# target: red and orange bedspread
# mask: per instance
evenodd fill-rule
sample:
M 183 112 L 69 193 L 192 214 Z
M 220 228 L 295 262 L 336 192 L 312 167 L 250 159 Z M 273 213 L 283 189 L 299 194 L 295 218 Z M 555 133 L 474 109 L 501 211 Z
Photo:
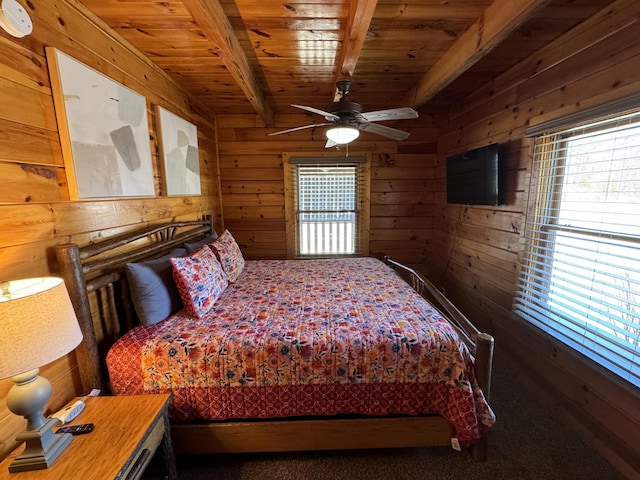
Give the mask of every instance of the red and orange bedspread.
M 170 413 L 174 420 L 212 420 L 352 414 L 380 415 L 395 414 L 439 414 L 451 421 L 462 444 L 472 444 L 496 421 L 475 380 L 469 352 L 451 325 L 387 265 L 372 258 L 296 261 L 280 260 L 248 261 L 236 282 L 229 285 L 208 314 L 199 320 L 182 311 L 155 325 L 135 328 L 122 337 L 109 351 L 107 362 L 115 394 L 173 392 L 174 398 Z

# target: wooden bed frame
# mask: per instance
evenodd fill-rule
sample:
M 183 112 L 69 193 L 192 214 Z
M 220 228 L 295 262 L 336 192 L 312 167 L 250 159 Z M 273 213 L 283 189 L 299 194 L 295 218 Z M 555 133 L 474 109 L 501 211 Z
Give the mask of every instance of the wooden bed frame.
M 214 232 L 213 218 L 208 216 L 202 220 L 166 223 L 101 241 L 81 248 L 72 243 L 55 246 L 60 274 L 64 279 L 83 333 L 83 341 L 76 351 L 83 390 L 87 392 L 94 388 L 108 390 L 109 382 L 104 360 L 108 349 L 122 333 L 136 325 L 135 314 L 129 295 L 124 268 L 127 262 L 135 262 L 159 256 L 187 242 L 193 242 Z M 390 448 L 424 446 L 450 446 L 454 430 L 450 423 L 439 415 L 416 416 L 314 419 L 294 419 L 171 424 L 171 433 L 176 453 L 188 454 L 312 450 L 330 450 L 364 448 Z M 488 402 L 489 399 L 494 341 L 492 336 L 481 332 L 439 291 L 420 273 L 390 259 L 385 258 L 414 288 L 455 325 L 474 357 L 475 374 Z M 470 448 L 471 454 L 476 461 L 486 461 L 487 445 L 485 437 Z

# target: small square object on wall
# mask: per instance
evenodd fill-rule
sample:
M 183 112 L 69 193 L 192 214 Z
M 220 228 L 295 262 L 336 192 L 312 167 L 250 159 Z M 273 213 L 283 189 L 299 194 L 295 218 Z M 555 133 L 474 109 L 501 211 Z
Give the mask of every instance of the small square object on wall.
M 164 177 L 167 195 L 201 195 L 197 129 L 195 125 L 170 112 L 162 107 L 158 106 L 156 112 L 157 129 L 159 138 L 160 153 L 163 161 Z

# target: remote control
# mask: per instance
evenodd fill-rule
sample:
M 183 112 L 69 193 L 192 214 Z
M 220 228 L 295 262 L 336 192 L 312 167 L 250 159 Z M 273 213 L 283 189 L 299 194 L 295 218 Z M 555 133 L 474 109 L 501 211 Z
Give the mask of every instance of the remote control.
M 69 433 L 72 435 L 78 435 L 85 434 L 91 432 L 94 428 L 94 423 L 89 423 L 87 424 L 82 424 L 64 427 L 58 429 L 55 433 Z

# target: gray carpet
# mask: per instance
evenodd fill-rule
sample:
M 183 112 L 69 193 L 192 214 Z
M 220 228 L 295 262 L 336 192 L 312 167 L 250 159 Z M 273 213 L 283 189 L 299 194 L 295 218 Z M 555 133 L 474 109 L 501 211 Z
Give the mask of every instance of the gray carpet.
M 515 368 L 504 355 L 496 354 L 491 403 L 498 420 L 489 437 L 489 460 L 485 463 L 474 463 L 467 454 L 454 451 L 448 448 L 425 448 L 347 451 L 186 456 L 178 458 L 179 480 L 202 480 L 206 479 L 225 480 L 309 480 L 320 479 L 341 480 L 378 479 L 411 480 L 415 479 L 460 480 L 488 479 L 493 480 L 620 480 L 624 478 L 589 447 L 555 414 L 544 408 L 518 380 Z

